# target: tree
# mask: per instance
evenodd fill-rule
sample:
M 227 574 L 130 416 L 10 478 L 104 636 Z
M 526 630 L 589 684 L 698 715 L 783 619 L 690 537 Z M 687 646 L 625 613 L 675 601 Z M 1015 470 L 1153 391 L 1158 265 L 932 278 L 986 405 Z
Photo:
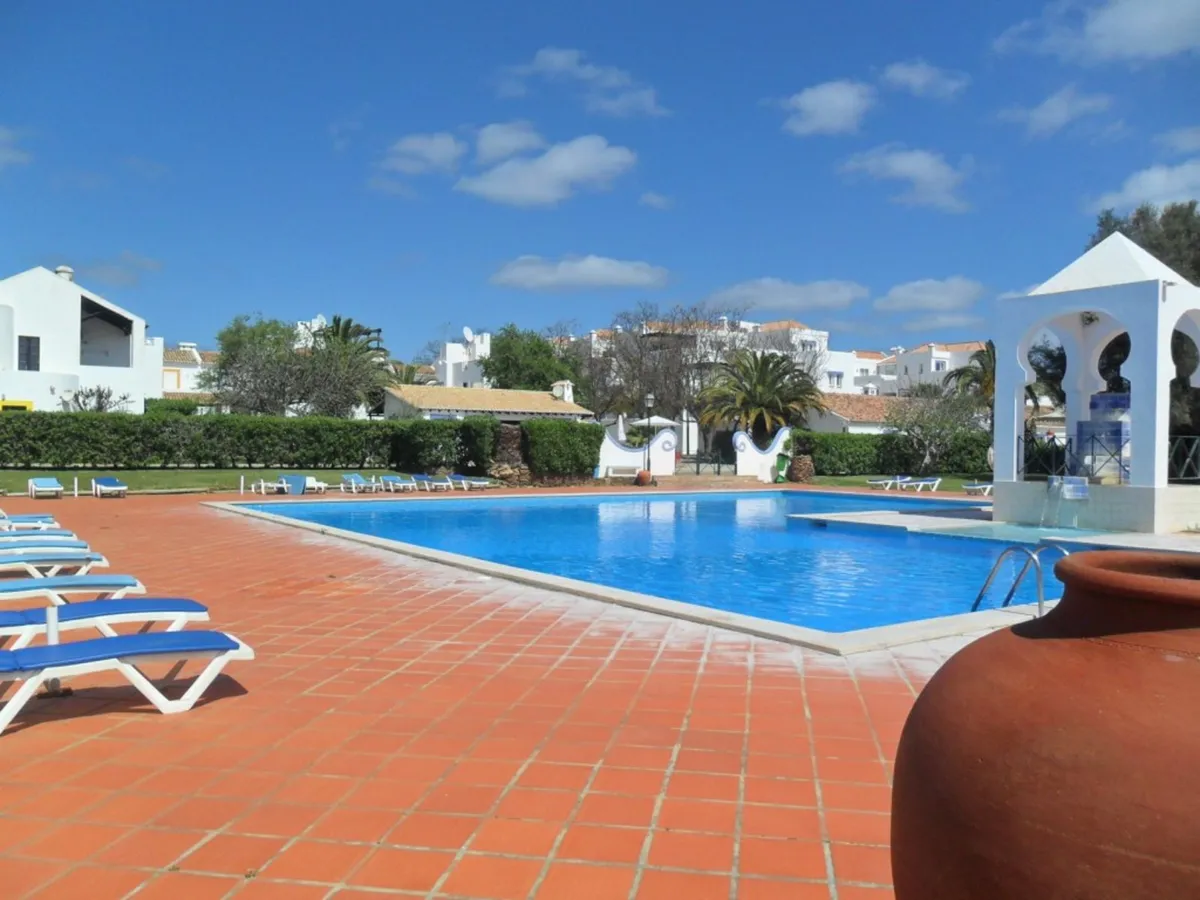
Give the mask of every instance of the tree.
M 921 474 L 934 471 L 938 462 L 953 445 L 961 434 L 979 429 L 979 408 L 977 398 L 970 394 L 955 391 L 946 393 L 939 397 L 910 397 L 892 404 L 885 418 L 885 423 L 890 429 L 907 437 L 922 461 L 919 467 Z
M 948 372 L 943 381 L 945 388 L 961 395 L 974 397 L 982 410 L 990 431 L 995 392 L 996 352 L 994 341 L 986 340 L 984 347 L 973 352 L 965 365 Z M 1035 410 L 1040 406 L 1042 396 L 1053 392 L 1044 389 L 1040 382 L 1025 385 L 1025 396 Z M 1061 392 L 1061 378 L 1058 386 Z
M 299 399 L 299 358 L 295 348 L 296 334 L 294 325 L 275 319 L 252 318 L 244 315 L 237 317 L 216 335 L 220 355 L 215 365 L 199 377 L 200 387 L 213 393 L 216 404 L 236 413 L 282 415 Z
M 113 389 L 108 387 L 94 387 L 76 390 L 72 396 L 71 401 L 72 411 L 81 412 L 108 412 L 125 411 L 132 397 L 128 394 L 116 395 Z
M 358 406 L 376 409 L 382 406 L 384 390 L 396 380 L 385 351 L 376 348 L 366 332 L 356 334 L 331 327 L 314 334 L 313 345 L 297 355 L 300 405 L 310 414 L 344 418 L 351 416 Z
M 534 331 L 521 329 L 510 323 L 492 337 L 490 355 L 481 362 L 484 374 L 494 388 L 547 391 L 554 382 L 562 380 L 575 380 L 575 373 L 570 364 L 556 352 L 554 345 L 544 336 Z
M 809 410 L 824 411 L 823 395 L 811 376 L 797 367 L 792 358 L 779 353 L 738 350 L 733 353 L 728 361 L 718 364 L 714 380 L 700 393 L 701 423 L 711 427 L 730 422 L 749 432 L 759 446 L 765 446 L 771 436 L 783 426 L 802 424 Z

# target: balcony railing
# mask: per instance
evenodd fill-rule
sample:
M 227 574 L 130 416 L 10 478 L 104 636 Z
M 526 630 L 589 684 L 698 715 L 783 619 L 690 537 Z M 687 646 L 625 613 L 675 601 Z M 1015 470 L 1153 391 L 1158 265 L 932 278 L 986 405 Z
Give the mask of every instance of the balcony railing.
M 1119 476 L 1120 482 L 1125 483 L 1129 477 L 1129 459 L 1132 449 L 1129 440 L 1116 445 L 1094 437 L 1087 439 L 1081 445 L 1070 439 L 1044 438 L 1028 434 L 1018 440 L 1018 476 L 1023 480 L 1039 480 L 1053 476 L 1073 475 L 1102 479 L 1106 476 Z M 1171 438 L 1168 445 L 1168 479 L 1171 483 L 1200 485 L 1200 436 L 1181 435 Z

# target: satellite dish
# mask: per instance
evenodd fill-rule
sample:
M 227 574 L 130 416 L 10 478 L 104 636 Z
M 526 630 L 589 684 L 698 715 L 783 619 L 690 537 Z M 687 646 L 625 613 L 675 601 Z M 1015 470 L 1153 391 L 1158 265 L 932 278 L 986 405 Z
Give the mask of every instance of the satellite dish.
M 464 326 L 462 330 L 462 334 L 465 341 L 469 344 L 473 342 L 474 334 L 472 330 L 469 326 Z

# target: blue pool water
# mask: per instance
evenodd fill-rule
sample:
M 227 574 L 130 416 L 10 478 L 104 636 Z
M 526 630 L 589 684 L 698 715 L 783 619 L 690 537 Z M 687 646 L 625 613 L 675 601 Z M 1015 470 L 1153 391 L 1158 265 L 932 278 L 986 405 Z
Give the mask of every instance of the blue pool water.
M 840 632 L 966 612 L 1007 541 L 878 530 L 823 529 L 787 521 L 787 514 L 944 508 L 952 503 L 891 496 L 758 491 L 750 493 L 624 495 L 253 504 L 247 506 L 279 515 L 518 567 L 830 632 Z M 985 607 L 999 605 L 1021 562 L 1011 557 Z M 1035 602 L 1033 579 L 1028 578 L 1013 602 Z M 1059 597 L 1062 587 L 1050 574 L 1046 586 L 1046 597 Z

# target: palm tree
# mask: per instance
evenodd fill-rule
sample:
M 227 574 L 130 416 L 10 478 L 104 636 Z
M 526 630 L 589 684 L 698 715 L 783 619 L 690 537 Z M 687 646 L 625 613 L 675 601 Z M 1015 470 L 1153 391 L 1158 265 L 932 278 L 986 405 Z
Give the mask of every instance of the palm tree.
M 350 317 L 343 317 L 335 314 L 323 331 L 325 338 L 350 343 L 364 343 L 371 349 L 387 357 L 387 351 L 382 345 L 381 328 L 371 328 L 355 321 Z
M 810 374 L 795 365 L 793 360 L 783 354 L 738 350 L 726 361 L 717 366 L 715 378 L 699 395 L 702 411 L 699 422 L 707 428 L 732 421 L 741 429 L 749 431 L 760 446 L 782 426 L 800 422 L 809 410 L 824 411 L 823 395 Z
M 943 384 L 958 393 L 976 395 L 981 403 L 990 410 L 993 405 L 995 392 L 996 354 L 995 343 L 991 340 L 986 340 L 984 347 L 973 352 L 965 365 L 946 373 Z M 1053 397 L 1055 392 L 1040 379 L 1025 386 L 1025 394 L 1035 411 L 1039 408 L 1042 398 L 1046 396 Z

